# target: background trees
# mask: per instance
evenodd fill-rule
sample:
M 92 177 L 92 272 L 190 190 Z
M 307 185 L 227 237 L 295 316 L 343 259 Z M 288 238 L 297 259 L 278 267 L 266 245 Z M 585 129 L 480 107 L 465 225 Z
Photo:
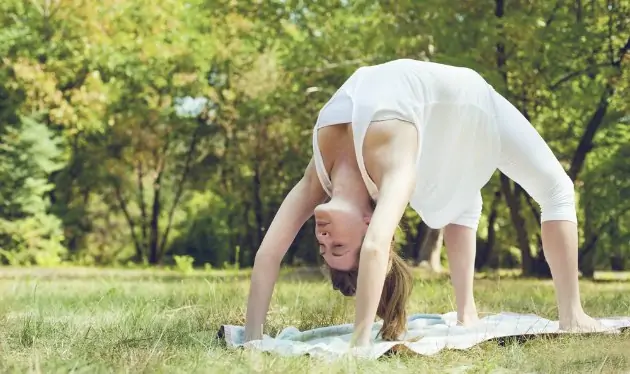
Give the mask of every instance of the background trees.
M 132 261 L 161 264 L 175 255 L 192 255 L 196 265 L 252 264 L 254 253 L 284 195 L 300 175 L 310 155 L 310 133 L 319 108 L 357 66 L 406 57 L 468 66 L 477 70 L 528 117 L 548 141 L 576 183 L 580 202 L 581 270 L 590 277 L 596 268 L 622 269 L 628 265 L 630 232 L 630 170 L 627 166 L 630 146 L 629 3 L 620 1 L 527 2 L 523 1 L 468 2 L 406 1 L 296 1 L 234 2 L 222 0 L 160 1 L 31 1 L 5 0 L 0 5 L 0 254 L 3 263 L 51 265 L 65 260 L 81 264 L 110 265 Z M 540 245 L 538 207 L 519 186 L 498 173 L 484 191 L 484 216 L 479 230 L 477 267 L 520 267 L 527 275 L 548 275 Z M 428 229 L 411 210 L 406 216 L 399 238 L 404 254 L 416 263 L 439 264 L 440 233 Z M 308 222 L 284 260 L 289 264 L 314 264 L 318 261 Z

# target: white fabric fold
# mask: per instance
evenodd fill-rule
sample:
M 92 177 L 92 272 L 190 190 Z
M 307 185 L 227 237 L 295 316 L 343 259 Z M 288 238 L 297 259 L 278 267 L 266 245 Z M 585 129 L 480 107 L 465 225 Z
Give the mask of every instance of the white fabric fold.
M 242 347 L 285 356 L 309 355 L 331 361 L 338 359 L 347 354 L 367 359 L 377 359 L 396 347 L 396 349 L 405 348 L 420 355 L 433 355 L 444 349 L 452 349 L 465 350 L 483 342 L 495 339 L 514 337 L 530 337 L 538 335 L 570 334 L 560 330 L 558 321 L 549 320 L 532 314 L 520 314 L 505 312 L 484 317 L 475 327 L 456 326 L 456 312 L 443 314 L 416 314 L 409 317 L 407 332 L 401 340 L 392 342 L 376 339 L 370 347 L 350 348 L 349 343 L 353 328 L 352 324 L 336 325 L 301 331 L 294 327 L 286 327 L 275 338 L 265 335 L 262 340 L 257 340 L 244 343 L 244 326 L 225 325 L 220 328 L 219 335 L 230 349 Z M 630 328 L 630 317 L 619 317 L 599 318 L 598 320 L 612 332 L 618 332 L 623 329 Z M 372 333 L 375 338 L 381 326 L 380 322 L 375 324 Z

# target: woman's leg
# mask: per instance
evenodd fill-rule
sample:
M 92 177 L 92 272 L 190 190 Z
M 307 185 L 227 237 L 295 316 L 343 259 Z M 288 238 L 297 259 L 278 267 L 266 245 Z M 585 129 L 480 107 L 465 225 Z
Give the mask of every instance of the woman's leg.
M 482 208 L 482 199 L 480 191 L 473 204 L 461 215 L 444 229 L 444 237 L 449 265 L 450 275 L 455 295 L 457 310 L 457 319 L 459 324 L 466 325 L 472 325 L 478 321 L 478 315 L 474 299 L 473 284 L 475 271 L 474 266 L 476 251 L 476 232 L 481 214 Z
M 580 299 L 578 279 L 578 237 L 574 187 L 573 183 L 547 144 L 529 122 L 515 107 L 499 94 L 495 92 L 495 102 L 499 125 L 502 147 L 499 170 L 522 187 L 541 207 L 542 234 L 543 248 L 546 259 L 550 267 L 556 292 L 559 316 L 560 328 L 565 330 L 580 331 L 593 331 L 601 328 L 598 322 L 585 314 Z

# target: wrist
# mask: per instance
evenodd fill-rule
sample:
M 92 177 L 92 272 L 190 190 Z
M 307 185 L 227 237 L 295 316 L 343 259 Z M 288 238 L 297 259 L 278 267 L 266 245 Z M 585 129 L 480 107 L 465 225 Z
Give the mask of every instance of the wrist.
M 263 328 L 262 324 L 251 324 L 246 323 L 245 326 L 244 337 L 245 335 L 245 341 L 255 340 L 259 340 L 262 339 L 263 332 Z
M 357 328 L 355 325 L 355 331 L 351 339 L 351 346 L 365 346 L 370 344 L 371 342 L 371 329 L 363 328 Z
M 257 331 L 255 332 L 249 332 L 251 333 L 246 332 L 245 335 L 245 342 L 248 342 L 254 340 L 262 340 L 262 332 Z
M 369 336 L 365 337 L 360 337 L 354 338 L 351 342 L 350 346 L 353 347 L 361 347 L 368 346 L 371 344 L 371 340 Z

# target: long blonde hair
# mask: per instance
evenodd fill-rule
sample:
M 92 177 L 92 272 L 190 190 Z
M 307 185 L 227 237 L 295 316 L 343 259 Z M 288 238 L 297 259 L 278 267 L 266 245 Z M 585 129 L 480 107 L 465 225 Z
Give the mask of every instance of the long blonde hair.
M 390 248 L 390 256 L 388 269 L 377 311 L 377 316 L 383 320 L 383 324 L 379 334 L 383 340 L 392 341 L 400 339 L 400 336 L 405 332 L 407 319 L 406 305 L 411 293 L 413 284 L 411 271 L 404 261 L 394 250 L 394 242 Z M 340 291 L 344 296 L 354 296 L 356 292 L 358 275 L 358 269 L 349 271 L 339 271 L 328 267 L 333 289 Z

